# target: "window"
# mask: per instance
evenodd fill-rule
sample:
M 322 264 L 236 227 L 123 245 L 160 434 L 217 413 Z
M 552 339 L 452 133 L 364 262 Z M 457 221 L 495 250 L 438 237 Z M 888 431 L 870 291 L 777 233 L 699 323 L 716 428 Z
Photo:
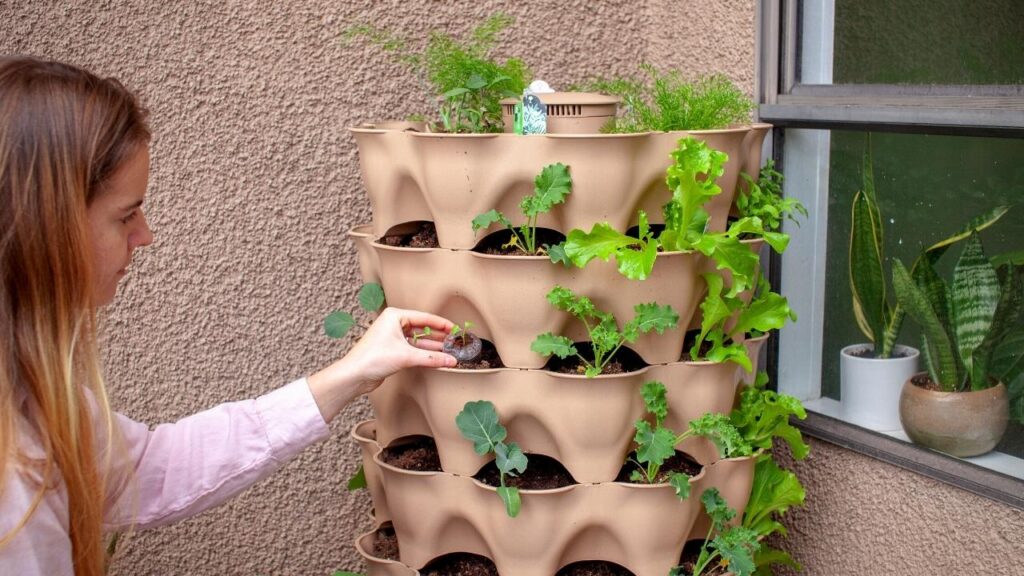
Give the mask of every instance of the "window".
M 800 397 L 815 414 L 807 423 L 808 432 L 1024 508 L 1024 428 L 1012 422 L 996 452 L 977 458 L 957 459 L 912 446 L 901 433 L 877 434 L 838 421 L 839 348 L 865 340 L 854 320 L 848 283 L 847 250 L 852 195 L 860 188 L 862 159 L 869 133 L 879 205 L 884 219 L 886 256 L 911 262 L 923 247 L 954 233 L 968 218 L 998 205 L 1016 205 L 1006 217 L 981 235 L 989 254 L 1024 250 L 1024 4 L 1018 0 L 766 0 L 760 5 L 759 118 L 776 126 L 769 146 L 786 177 L 786 193 L 800 199 L 810 210 L 810 220 L 788 230 L 794 237 L 784 257 L 773 262 L 772 275 L 801 320 L 783 330 L 771 349 L 770 367 L 780 390 Z M 919 348 L 919 334 L 908 319 L 898 341 Z M 946 256 L 940 265 L 951 270 L 955 257 Z

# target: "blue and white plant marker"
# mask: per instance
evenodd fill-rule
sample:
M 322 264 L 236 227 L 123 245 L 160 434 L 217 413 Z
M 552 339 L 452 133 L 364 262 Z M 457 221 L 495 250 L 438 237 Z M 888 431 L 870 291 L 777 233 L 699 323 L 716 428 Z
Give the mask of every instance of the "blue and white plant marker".
M 545 134 L 547 123 L 547 107 L 534 93 L 527 91 L 523 99 L 523 134 Z

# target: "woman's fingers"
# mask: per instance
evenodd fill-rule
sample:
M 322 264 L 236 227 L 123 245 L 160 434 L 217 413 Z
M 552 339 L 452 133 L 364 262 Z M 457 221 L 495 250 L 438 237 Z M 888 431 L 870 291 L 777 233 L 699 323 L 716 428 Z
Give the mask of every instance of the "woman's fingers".
M 446 333 L 450 331 L 454 324 L 450 321 L 442 317 L 428 313 L 419 311 L 394 308 L 388 308 L 384 312 L 397 315 L 400 319 L 400 323 L 403 329 L 414 329 L 418 328 L 429 327 L 433 330 L 438 330 Z
M 420 339 L 409 342 L 414 346 L 420 349 L 430 351 L 440 351 L 443 347 L 443 343 L 439 341 L 421 338 Z

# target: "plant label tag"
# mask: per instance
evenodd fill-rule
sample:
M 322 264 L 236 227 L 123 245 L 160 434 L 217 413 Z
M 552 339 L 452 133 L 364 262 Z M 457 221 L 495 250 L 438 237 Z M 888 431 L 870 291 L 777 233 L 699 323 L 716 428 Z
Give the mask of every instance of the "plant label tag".
M 523 99 L 523 123 L 522 134 L 546 134 L 547 112 L 547 107 L 534 93 L 527 93 Z

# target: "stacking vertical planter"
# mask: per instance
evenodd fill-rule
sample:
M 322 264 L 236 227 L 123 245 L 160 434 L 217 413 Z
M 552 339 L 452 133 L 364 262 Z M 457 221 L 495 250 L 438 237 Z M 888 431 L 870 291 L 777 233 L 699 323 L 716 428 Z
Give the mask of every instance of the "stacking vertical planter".
M 612 563 L 636 576 L 663 576 L 678 564 L 686 541 L 705 537 L 709 526 L 698 495 L 716 487 L 731 508 L 743 511 L 751 492 L 755 458 L 722 459 L 712 442 L 696 436 L 676 445 L 701 467 L 690 479 L 691 497 L 680 498 L 671 484 L 634 484 L 623 477 L 624 464 L 636 448 L 634 424 L 646 416 L 642 387 L 653 380 L 664 383 L 668 408 L 665 427 L 684 432 L 690 421 L 708 413 L 727 414 L 733 407 L 741 381 L 750 377 L 737 363 L 691 361 L 685 349 L 687 328 L 700 325 L 700 304 L 708 289 L 701 274 L 715 268 L 700 252 L 660 252 L 650 273 L 643 281 L 626 279 L 611 260 L 594 259 L 582 268 L 553 263 L 548 256 L 510 256 L 481 253 L 478 242 L 501 227 L 472 228 L 473 218 L 494 208 L 516 220 L 521 199 L 532 192 L 536 175 L 547 165 L 560 162 L 571 170 L 572 192 L 563 202 L 538 217 L 537 226 L 562 234 L 603 222 L 623 232 L 636 224 L 639 209 L 658 225 L 662 207 L 671 197 L 664 175 L 679 138 L 692 136 L 729 155 L 717 183 L 723 192 L 706 205 L 710 229 L 724 231 L 741 172 L 756 175 L 767 124 L 690 133 L 485 135 L 423 133 L 410 123 L 363 125 L 351 130 L 358 145 L 363 178 L 373 209 L 373 221 L 350 231 L 364 281 L 381 283 L 388 305 L 431 312 L 459 323 L 470 322 L 473 332 L 492 345 L 501 365 L 484 369 L 409 369 L 388 378 L 370 397 L 375 419 L 358 424 L 350 434 L 362 447 L 363 464 L 375 514 L 375 526 L 355 541 L 371 576 L 413 576 L 446 554 L 467 553 L 489 558 L 502 576 L 552 576 L 573 563 L 595 561 Z M 582 344 L 591 329 L 549 302 L 549 291 L 557 285 L 590 299 L 594 306 L 624 321 L 646 302 L 671 307 L 679 319 L 670 329 L 645 331 L 624 346 L 643 366 L 594 377 L 556 371 L 549 356 L 532 344 L 546 332 Z M 551 490 L 522 489 L 519 514 L 512 518 L 493 487 L 476 478 L 493 458 L 479 454 L 455 423 L 467 403 L 481 400 L 492 403 L 509 435 L 528 456 L 544 456 L 558 462 L 576 483 Z M 420 436 L 433 439 L 442 470 L 423 472 L 401 469 L 383 460 L 385 449 L 406 445 Z M 399 247 L 381 239 L 425 223 L 434 223 L 439 247 Z M 395 532 L 399 557 L 383 559 L 374 552 L 377 535 L 384 527 Z M 762 339 L 745 343 L 754 358 Z

